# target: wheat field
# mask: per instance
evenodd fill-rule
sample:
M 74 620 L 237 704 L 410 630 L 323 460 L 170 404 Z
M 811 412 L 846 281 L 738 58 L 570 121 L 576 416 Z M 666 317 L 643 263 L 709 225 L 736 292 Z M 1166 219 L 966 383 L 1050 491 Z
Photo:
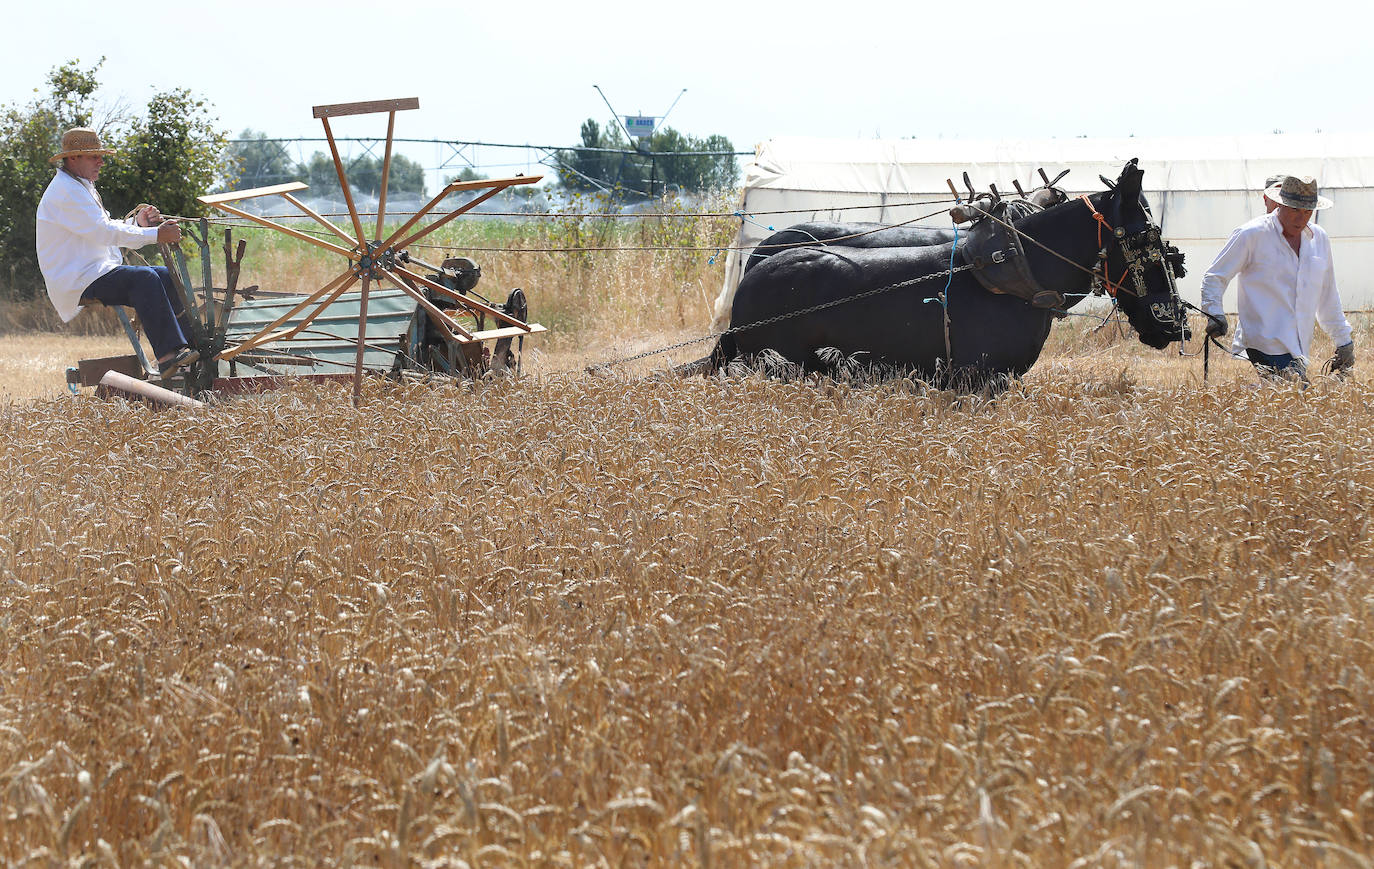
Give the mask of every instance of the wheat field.
M 993 401 L 894 383 L 653 378 L 655 364 L 588 375 L 582 365 L 699 331 L 702 307 L 685 315 L 646 291 L 660 317 L 599 342 L 589 330 L 536 346 L 520 382 L 367 385 L 358 409 L 345 388 L 303 386 L 183 412 L 65 395 L 52 359 L 102 350 L 101 338 L 5 337 L 0 366 L 13 390 L 0 398 L 0 854 L 7 865 L 776 866 L 1369 866 L 1374 850 L 1374 700 L 1371 380 L 1317 380 L 1310 389 L 1258 384 L 1248 366 L 1215 357 L 1205 384 L 1200 360 L 1146 350 L 1072 322 L 1058 326 L 1048 354 L 1022 382 Z M 628 325 L 644 304 L 586 313 Z

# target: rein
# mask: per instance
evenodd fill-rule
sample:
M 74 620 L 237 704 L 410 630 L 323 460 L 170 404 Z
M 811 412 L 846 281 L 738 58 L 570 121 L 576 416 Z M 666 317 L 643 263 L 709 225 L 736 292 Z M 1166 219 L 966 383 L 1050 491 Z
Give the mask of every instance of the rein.
M 1204 371 L 1204 384 L 1207 380 L 1210 364 L 1210 348 L 1214 343 L 1222 353 L 1236 359 L 1244 359 L 1248 358 L 1232 351 L 1220 343 L 1216 336 L 1209 334 L 1205 336 L 1203 347 Z M 1185 300 L 1179 300 L 1187 308 L 1199 312 L 1210 321 L 1215 319 L 1213 315 L 1209 314 L 1200 307 Z M 1197 354 L 1184 354 L 1188 356 Z

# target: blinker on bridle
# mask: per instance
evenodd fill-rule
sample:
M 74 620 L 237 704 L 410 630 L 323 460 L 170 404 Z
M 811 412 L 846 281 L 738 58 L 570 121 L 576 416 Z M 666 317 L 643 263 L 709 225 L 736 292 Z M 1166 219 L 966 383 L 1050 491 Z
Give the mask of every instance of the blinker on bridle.
M 1123 227 L 1113 228 L 1085 193 L 1077 197 L 1084 203 L 1097 223 L 1099 252 L 1097 264 L 1093 268 L 1092 292 L 1099 295 L 1105 293 L 1114 299 L 1123 290 L 1138 297 L 1146 296 L 1145 270 L 1149 265 L 1158 264 L 1164 271 L 1171 294 L 1177 298 L 1176 279 L 1171 265 L 1164 253 L 1160 227 L 1148 222 L 1146 228 L 1128 237 Z M 1108 273 L 1106 264 L 1108 253 L 1103 237 L 1104 228 L 1116 239 L 1126 266 L 1119 280 L 1113 281 Z M 1130 274 L 1132 287 L 1123 286 L 1126 276 Z

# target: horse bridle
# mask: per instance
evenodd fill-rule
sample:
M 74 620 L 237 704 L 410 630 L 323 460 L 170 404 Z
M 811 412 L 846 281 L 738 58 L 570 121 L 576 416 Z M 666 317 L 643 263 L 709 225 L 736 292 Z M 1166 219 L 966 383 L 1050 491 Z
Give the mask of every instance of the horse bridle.
M 1087 194 L 1081 194 L 1079 198 L 1089 210 L 1098 225 L 1098 259 L 1092 271 L 1091 291 L 1096 295 L 1108 295 L 1115 300 L 1121 290 L 1142 299 L 1149 294 L 1144 271 L 1149 267 L 1157 265 L 1163 270 L 1171 297 L 1180 300 L 1172 261 L 1163 239 L 1160 227 L 1148 221 L 1145 228 L 1128 236 L 1122 227 L 1113 228 L 1091 201 Z M 1108 247 L 1103 238 L 1104 229 L 1116 240 L 1125 265 L 1121 278 L 1113 282 L 1107 270 Z M 1153 303 L 1150 307 L 1151 316 L 1160 324 L 1177 325 L 1183 315 L 1176 306 L 1171 312 L 1163 303 Z M 1124 286 L 1128 275 L 1131 283 L 1130 287 Z

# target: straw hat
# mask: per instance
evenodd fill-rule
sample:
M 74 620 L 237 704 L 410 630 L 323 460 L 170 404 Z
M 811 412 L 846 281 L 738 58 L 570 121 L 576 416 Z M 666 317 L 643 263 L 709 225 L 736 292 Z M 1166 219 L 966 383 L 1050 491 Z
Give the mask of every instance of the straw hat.
M 1282 181 L 1266 189 L 1265 196 L 1277 203 L 1294 209 L 1313 210 L 1332 207 L 1333 203 L 1330 199 L 1319 195 L 1316 179 L 1310 176 L 1287 176 Z
M 61 145 L 62 151 L 50 158 L 50 163 L 54 164 L 66 157 L 92 154 L 111 155 L 116 154 L 114 150 L 103 147 L 98 132 L 88 128 L 73 128 L 64 133 Z

